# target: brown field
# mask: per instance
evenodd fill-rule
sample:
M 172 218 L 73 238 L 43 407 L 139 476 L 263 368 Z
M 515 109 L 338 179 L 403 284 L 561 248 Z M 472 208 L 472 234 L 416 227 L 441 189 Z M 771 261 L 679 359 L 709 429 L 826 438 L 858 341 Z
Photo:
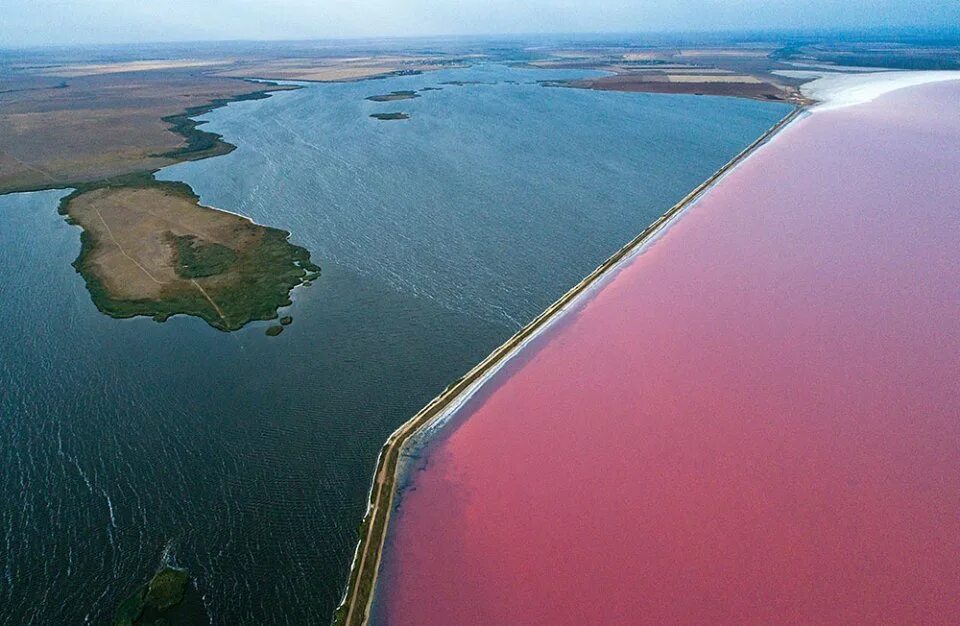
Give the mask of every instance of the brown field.
M 608 72 L 613 75 L 590 79 L 571 81 L 570 86 L 602 90 L 637 92 L 718 95 L 768 100 L 782 100 L 798 103 L 802 101 L 796 88 L 799 82 L 774 75 L 773 71 L 789 67 L 770 56 L 776 48 L 768 46 L 723 48 L 681 49 L 665 47 L 641 49 L 609 48 L 586 50 L 576 54 L 569 50 L 547 53 L 549 57 L 531 62 L 532 66 L 574 69 L 591 69 Z
M 63 77 L 75 77 L 105 74 L 178 69 L 208 67 L 230 64 L 229 60 L 220 61 L 212 60 L 193 60 L 185 59 L 179 60 L 133 61 L 98 64 L 89 63 L 85 64 L 68 64 L 42 69 L 36 72 L 40 75 Z
M 738 97 L 766 100 L 781 100 L 797 102 L 797 96 L 783 88 L 759 81 L 753 82 L 726 82 L 718 81 L 696 82 L 679 80 L 671 81 L 669 76 L 617 75 L 586 81 L 575 81 L 571 86 L 600 90 L 653 93 L 710 95 Z
M 241 78 L 250 77 L 283 80 L 298 80 L 322 82 L 347 81 L 386 75 L 397 70 L 399 66 L 376 63 L 342 63 L 321 61 L 314 63 L 304 60 L 290 59 L 292 60 L 276 60 L 246 65 L 219 72 L 220 76 Z
M 176 161 L 158 155 L 184 147 L 184 137 L 171 131 L 163 118 L 218 99 L 237 97 L 264 89 L 262 85 L 180 69 L 97 74 L 64 79 L 26 74 L 3 77 L 3 90 L 0 94 L 0 193 L 54 187 L 62 187 L 138 172 L 151 171 Z
M 260 241 L 264 229 L 237 215 L 200 206 L 194 201 L 182 195 L 169 193 L 159 188 L 112 187 L 96 189 L 80 195 L 69 202 L 69 216 L 98 242 L 87 258 L 87 263 L 114 298 L 125 300 L 159 299 L 165 291 L 196 291 L 204 287 L 211 288 L 236 278 L 229 273 L 194 280 L 182 278 L 176 271 L 176 252 L 170 236 L 192 235 L 205 242 L 217 243 L 238 251 L 250 249 Z
M 217 72 L 218 75 L 230 77 L 327 82 L 352 81 L 385 76 L 402 71 L 429 71 L 441 67 L 436 64 L 438 57 L 409 56 L 401 55 L 299 58 L 285 58 L 239 62 L 228 69 Z
M 764 58 L 775 48 L 769 47 L 754 48 L 744 47 L 716 48 L 706 48 L 683 49 L 676 52 L 676 56 L 685 57 L 701 58 L 705 57 Z
M 747 75 L 727 74 L 713 74 L 703 73 L 693 74 L 674 72 L 666 74 L 667 81 L 673 83 L 724 83 L 747 84 L 762 84 L 763 81 L 755 77 Z

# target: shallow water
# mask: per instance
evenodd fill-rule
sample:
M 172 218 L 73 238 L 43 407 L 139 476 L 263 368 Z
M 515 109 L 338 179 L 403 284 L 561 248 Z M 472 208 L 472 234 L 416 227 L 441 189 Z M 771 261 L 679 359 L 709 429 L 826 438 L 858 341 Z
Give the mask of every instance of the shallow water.
M 793 124 L 720 182 L 662 235 L 499 372 L 417 456 L 389 534 L 375 610 L 379 622 L 395 624 L 772 623 L 957 623 L 960 619 L 960 348 L 960 197 L 955 174 L 960 168 L 960 81 L 897 91 L 868 104 L 816 113 Z
M 60 191 L 0 196 L 0 624 L 107 623 L 120 600 L 155 569 L 165 548 L 194 575 L 215 623 L 324 623 L 330 618 L 345 580 L 377 453 L 389 432 L 635 233 L 785 113 L 784 107 L 744 101 L 598 93 L 508 83 L 554 78 L 555 74 L 490 67 L 344 85 L 314 85 L 262 101 L 237 103 L 208 115 L 210 125 L 240 147 L 225 157 L 169 168 L 162 177 L 190 182 L 205 202 L 290 230 L 324 268 L 315 286 L 295 291 L 292 324 L 279 338 L 265 338 L 263 322 L 226 335 L 193 318 L 114 320 L 97 312 L 71 263 L 79 251 L 79 232 L 55 213 Z M 369 95 L 470 77 L 500 81 L 494 85 L 447 86 L 413 101 L 379 104 L 362 100 Z M 368 113 L 396 108 L 414 115 L 406 122 L 372 121 Z

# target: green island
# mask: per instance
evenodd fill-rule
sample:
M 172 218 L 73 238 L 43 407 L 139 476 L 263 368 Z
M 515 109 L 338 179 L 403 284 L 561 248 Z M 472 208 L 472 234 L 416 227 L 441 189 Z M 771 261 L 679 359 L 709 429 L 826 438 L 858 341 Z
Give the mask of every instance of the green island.
M 375 102 L 388 102 L 413 99 L 421 97 L 416 91 L 408 90 L 399 90 L 386 94 L 376 95 L 365 98 L 367 100 Z
M 102 167 L 79 167 L 62 175 L 41 180 L 23 176 L 0 180 L 0 193 L 56 188 L 72 189 L 60 202 L 59 212 L 80 229 L 81 250 L 73 265 L 82 276 L 93 302 L 102 313 L 118 318 L 149 316 L 160 322 L 179 314 L 197 316 L 219 330 L 234 331 L 255 320 L 277 319 L 277 309 L 291 304 L 290 291 L 299 285 L 308 285 L 319 278 L 320 268 L 311 262 L 308 250 L 290 243 L 287 231 L 259 225 L 241 216 L 201 205 L 195 191 L 183 183 L 156 180 L 157 167 L 227 154 L 236 148 L 219 134 L 200 129 L 203 122 L 192 118 L 233 102 L 268 98 L 274 91 L 297 88 L 273 83 L 250 90 L 250 81 L 189 76 L 189 84 L 198 91 L 210 91 L 210 96 L 172 115 L 168 104 L 157 104 L 156 126 L 164 127 L 155 143 L 164 150 L 121 158 L 123 154 L 109 142 L 95 155 L 72 155 L 76 163 L 103 163 Z M 110 128 L 94 126 L 85 131 L 94 145 L 93 136 L 110 138 Z M 152 132 L 148 115 L 136 120 L 135 130 L 146 135 Z M 131 102 L 122 99 L 114 108 L 125 111 Z M 158 101 L 171 96 L 167 91 L 156 96 Z
M 179 314 L 197 316 L 223 332 L 237 330 L 253 320 L 277 319 L 277 309 L 290 304 L 290 290 L 319 279 L 320 267 L 311 262 L 308 250 L 289 242 L 289 232 L 259 225 L 243 217 L 201 205 L 195 192 L 185 183 L 157 181 L 154 168 L 116 175 L 97 180 L 67 182 L 61 185 L 74 190 L 60 201 L 59 210 L 68 222 L 81 227 L 81 250 L 73 265 L 83 277 L 94 304 L 103 313 L 118 318 L 149 316 L 160 322 Z M 173 133 L 183 136 L 183 145 L 152 157 L 172 162 L 197 160 L 229 153 L 236 148 L 218 134 L 199 129 L 201 123 L 192 118 L 234 101 L 259 100 L 284 87 L 270 84 L 270 88 L 215 98 L 161 119 Z
M 161 322 L 178 313 L 199 317 L 219 330 L 234 331 L 251 321 L 276 319 L 278 308 L 291 304 L 290 290 L 319 276 L 320 267 L 311 262 L 309 251 L 288 241 L 289 232 L 256 224 L 244 217 L 202 206 L 191 188 L 184 183 L 157 181 L 152 175 L 144 174 L 79 186 L 61 201 L 60 210 L 70 222 L 82 226 L 80 254 L 73 265 L 83 277 L 95 305 L 104 313 L 119 318 L 150 316 Z
M 370 117 L 383 121 L 398 120 L 405 120 L 410 119 L 409 114 L 402 112 L 391 112 L 387 113 L 379 113 L 371 114 Z
M 169 566 L 163 566 L 146 584 L 142 585 L 119 605 L 114 620 L 114 626 L 157 626 L 174 623 L 170 619 L 170 610 L 180 605 L 188 588 L 190 578 L 187 571 Z

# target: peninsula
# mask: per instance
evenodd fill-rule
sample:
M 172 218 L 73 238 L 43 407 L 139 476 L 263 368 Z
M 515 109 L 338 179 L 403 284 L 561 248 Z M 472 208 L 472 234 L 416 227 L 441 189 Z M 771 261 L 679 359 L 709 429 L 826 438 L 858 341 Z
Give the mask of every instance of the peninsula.
M 114 317 L 150 316 L 159 322 L 178 314 L 197 316 L 219 330 L 234 331 L 251 321 L 277 318 L 277 309 L 290 304 L 290 290 L 319 276 L 320 267 L 311 262 L 308 250 L 290 243 L 286 231 L 258 225 L 241 216 L 200 205 L 198 197 L 187 184 L 156 181 L 155 172 L 170 164 L 228 154 L 236 148 L 216 133 L 205 131 L 195 117 L 232 102 L 267 98 L 272 91 L 296 88 L 200 74 L 196 67 L 217 68 L 217 63 L 160 62 L 65 66 L 15 76 L 15 88 L 0 106 L 0 128 L 10 127 L 0 135 L 0 193 L 71 187 L 73 191 L 60 202 L 60 213 L 82 229 L 80 254 L 74 263 L 99 311 Z M 47 114 L 42 125 L 33 117 L 41 104 Z M 175 90 L 189 94 L 174 97 Z M 99 106 L 91 112 L 90 102 Z

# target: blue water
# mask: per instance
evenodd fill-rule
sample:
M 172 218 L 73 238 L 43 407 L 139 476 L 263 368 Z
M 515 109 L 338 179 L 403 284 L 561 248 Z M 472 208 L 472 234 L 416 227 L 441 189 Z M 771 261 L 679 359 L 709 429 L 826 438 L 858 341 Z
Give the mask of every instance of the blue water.
M 328 622 L 344 584 L 377 452 L 390 431 L 780 117 L 785 106 L 729 99 L 596 92 L 544 87 L 535 81 L 557 78 L 556 72 L 486 67 L 347 84 L 314 84 L 261 101 L 237 103 L 208 114 L 209 126 L 239 147 L 229 156 L 167 168 L 160 177 L 189 182 L 205 202 L 290 231 L 324 268 L 320 281 L 294 294 L 293 323 L 279 338 L 265 337 L 263 322 L 226 335 L 193 318 L 113 320 L 97 312 L 71 262 L 79 252 L 79 232 L 55 212 L 61 191 L 0 196 L 0 624 L 107 624 L 121 598 L 155 569 L 165 549 L 192 572 L 214 624 L 303 624 Z M 365 96 L 430 85 L 443 87 L 414 100 L 386 103 L 366 102 Z M 380 111 L 408 111 L 410 121 L 378 121 L 367 116 Z M 439 84 L 449 80 L 483 81 L 462 86 Z

